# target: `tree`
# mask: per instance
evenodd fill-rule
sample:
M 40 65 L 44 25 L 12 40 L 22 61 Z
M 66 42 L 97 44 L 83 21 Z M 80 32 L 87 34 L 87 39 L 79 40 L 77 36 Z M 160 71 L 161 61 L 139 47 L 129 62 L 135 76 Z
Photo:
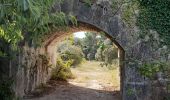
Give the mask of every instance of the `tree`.
M 106 38 L 105 40 L 101 40 L 104 42 L 102 42 L 97 50 L 96 54 L 95 55 L 95 59 L 99 61 L 103 61 L 104 62 L 104 66 L 105 64 L 107 67 L 107 65 L 111 66 L 114 62 L 114 59 L 115 61 L 118 57 L 118 52 L 117 48 L 113 46 L 113 44 L 111 40 Z
M 87 32 L 86 34 L 85 32 L 85 38 L 83 38 L 83 44 L 82 42 L 83 46 L 83 52 L 86 58 L 86 59 L 90 60 L 94 60 L 95 58 L 95 54 L 97 51 L 97 40 L 96 35 L 97 37 L 96 33 Z
M 66 40 L 62 42 L 57 46 L 57 53 L 59 53 L 59 55 L 63 61 L 70 61 L 73 63 L 70 65 L 75 66 L 81 63 L 83 59 L 84 55 L 80 47 L 76 46 L 71 43 L 71 41 L 67 40 Z
M 59 12 L 53 13 L 51 10 L 56 0 L 1 0 L 0 3 L 0 37 L 2 37 L 6 39 L 9 43 L 14 44 L 15 44 L 22 39 L 22 35 L 27 35 L 29 39 L 27 39 L 33 41 L 36 43 L 40 42 L 41 40 L 41 36 L 42 36 L 47 33 L 49 33 L 54 29 L 56 29 L 56 27 L 66 26 L 67 22 L 66 21 L 66 17 L 64 13 Z M 57 0 L 57 2 L 60 2 L 60 0 Z
M 83 46 L 82 41 L 80 38 L 74 37 L 74 45 L 77 46 L 82 47 Z
M 107 65 L 111 66 L 114 62 L 114 59 L 115 61 L 118 57 L 118 52 L 117 48 L 116 48 L 112 45 L 108 45 L 103 52 L 104 57 L 104 61 Z

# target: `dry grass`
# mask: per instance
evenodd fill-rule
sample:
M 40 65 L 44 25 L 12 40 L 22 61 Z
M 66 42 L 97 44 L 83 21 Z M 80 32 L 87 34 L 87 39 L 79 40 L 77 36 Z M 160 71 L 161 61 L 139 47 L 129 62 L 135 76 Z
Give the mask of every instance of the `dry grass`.
M 87 83 L 91 80 L 96 80 L 101 84 L 107 87 L 111 87 L 115 89 L 113 90 L 120 90 L 120 83 L 119 68 L 117 68 L 110 70 L 106 67 L 102 67 L 100 66 L 100 62 L 92 61 L 86 61 L 88 62 L 84 62 L 83 64 L 76 68 L 72 68 L 71 70 L 75 77 L 75 79 L 71 81 L 73 81 L 79 83 Z

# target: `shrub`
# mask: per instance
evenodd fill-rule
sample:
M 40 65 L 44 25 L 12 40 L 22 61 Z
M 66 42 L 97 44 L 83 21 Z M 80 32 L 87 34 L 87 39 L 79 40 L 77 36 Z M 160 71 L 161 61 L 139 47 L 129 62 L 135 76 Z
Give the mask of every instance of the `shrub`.
M 13 100 L 15 98 L 15 94 L 12 88 L 13 80 L 9 79 L 2 79 L 0 83 L 0 100 Z
M 109 64 L 110 64 L 110 65 L 114 62 L 112 61 L 118 57 L 117 54 L 117 49 L 112 46 L 108 46 L 103 52 L 104 57 L 104 61 Z
M 72 75 L 70 67 L 72 66 L 76 66 L 82 62 L 83 60 L 83 56 L 84 56 L 82 51 L 80 47 L 73 45 L 72 41 L 68 40 L 66 40 L 58 44 L 57 49 L 58 58 L 57 58 L 56 62 L 56 66 L 52 73 L 52 75 L 51 79 L 67 80 L 69 78 L 73 78 L 73 75 Z
M 83 59 L 84 55 L 80 47 L 79 47 L 72 45 L 70 44 L 72 43 L 67 42 L 63 41 L 65 42 L 60 43 L 58 47 L 57 52 L 59 52 L 59 54 L 62 60 L 65 61 L 72 61 L 72 62 L 71 66 L 75 66 L 81 63 Z
M 51 79 L 66 80 L 69 78 L 72 78 L 73 76 L 71 72 L 70 66 L 72 63 L 72 61 L 71 60 L 67 61 L 63 61 L 61 58 L 57 58 L 56 64 L 56 68 L 53 70 Z
M 118 66 L 118 58 L 117 60 L 118 56 L 118 53 L 117 55 L 118 51 L 117 48 L 113 47 L 115 46 L 109 45 L 104 45 L 106 46 L 102 49 L 103 48 L 98 48 L 96 55 L 95 54 L 95 59 L 99 61 L 103 61 L 104 63 L 99 64 L 103 67 L 104 66 L 108 66 L 109 69 L 112 69 L 116 66 Z
M 101 48 L 98 48 L 96 54 L 95 55 L 95 59 L 98 61 L 103 61 L 103 57 L 104 58 L 102 51 L 103 52 Z

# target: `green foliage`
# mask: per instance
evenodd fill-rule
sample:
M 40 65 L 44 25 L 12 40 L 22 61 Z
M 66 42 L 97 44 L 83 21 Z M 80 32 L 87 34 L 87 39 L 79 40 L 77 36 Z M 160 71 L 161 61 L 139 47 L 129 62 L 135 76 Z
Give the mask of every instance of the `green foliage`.
M 73 25 L 77 26 L 78 24 L 76 17 L 72 15 L 69 15 L 70 20 Z
M 1 50 L 0 53 L 0 57 L 3 57 L 5 55 Z
M 139 69 L 140 74 L 145 77 L 152 79 L 153 79 L 156 73 L 161 72 L 165 72 L 168 68 L 168 66 L 166 62 L 154 62 L 150 63 L 146 63 L 142 65 Z
M 18 44 L 23 38 L 27 41 L 31 42 L 31 43 L 36 45 L 40 44 L 45 36 L 45 35 L 49 35 L 46 33 L 50 33 L 68 25 L 68 21 L 65 20 L 70 18 L 63 13 L 61 12 L 52 13 L 51 8 L 52 10 L 53 5 L 56 0 L 1 0 L 0 3 L 0 39 L 2 39 L 10 44 L 10 48 L 17 49 L 18 45 Z M 9 85 L 7 81 L 2 84 L 0 84 L 0 94 L 1 100 L 12 100 L 12 92 L 11 85 Z M 2 50 L 0 47 L 0 56 L 9 56 L 9 54 L 12 54 L 12 51 L 9 52 L 2 48 Z M 44 60 L 44 64 L 48 63 L 47 59 L 44 59 L 44 56 L 39 56 Z M 57 0 L 59 4 L 61 0 Z
M 51 79 L 68 80 L 66 79 L 70 78 L 74 77 L 73 76 L 71 72 L 70 67 L 73 62 L 71 60 L 67 61 L 63 61 L 61 58 L 57 58 L 56 64 L 56 68 L 57 69 L 53 70 Z
M 112 5 L 111 5 L 113 13 L 117 13 L 120 9 L 124 0 L 112 0 Z
M 151 87 L 154 88 L 155 88 L 154 81 L 157 80 L 160 82 L 160 81 L 161 80 L 157 79 L 156 74 L 160 72 L 162 75 L 161 79 L 162 77 L 163 79 L 166 84 L 166 85 L 163 87 L 167 90 L 164 94 L 166 93 L 166 94 L 168 93 L 169 94 L 169 82 L 165 80 L 169 80 L 169 75 L 170 69 L 169 69 L 170 67 L 168 63 L 170 62 L 155 61 L 154 62 L 146 63 L 142 65 L 139 69 L 140 74 L 145 77 L 150 79 L 152 83 L 150 84 L 152 84 Z M 163 95 L 164 99 L 165 100 L 169 100 L 169 95 L 164 95 Z
M 0 37 L 0 80 L 1 78 L 0 83 L 0 100 L 13 100 L 15 96 L 15 94 L 12 88 L 13 82 L 13 78 L 11 78 L 13 77 L 9 78 L 9 60 L 11 59 L 10 54 L 10 53 L 14 53 L 10 50 L 9 45 L 9 43 Z
M 74 45 L 82 48 L 83 46 L 83 44 L 82 39 L 75 37 L 74 38 L 74 44 L 73 42 Z
M 0 52 L 0 57 L 6 57 L 7 54 L 1 51 Z
M 62 27 L 63 27 L 67 26 L 68 22 L 66 19 L 70 19 L 72 23 L 75 23 L 75 25 L 77 24 L 76 19 L 74 16 L 65 16 L 65 14 L 61 12 L 58 12 L 52 13 L 51 10 L 56 0 L 14 0 L 16 1 L 10 0 L 1 0 L 0 5 L 0 10 L 1 8 L 0 15 L 0 36 L 4 38 L 12 44 L 17 44 L 17 42 L 24 38 L 21 36 L 24 35 L 28 41 L 32 41 L 36 44 L 40 44 L 42 41 L 43 36 Z M 59 4 L 61 1 L 61 0 L 57 0 Z
M 123 4 L 122 2 L 121 12 L 122 11 L 121 17 L 124 21 L 128 27 L 133 28 L 137 26 L 135 25 L 139 26 L 141 33 L 140 31 L 140 36 L 139 38 L 143 39 L 146 35 L 150 35 L 151 34 L 150 32 L 151 30 L 158 33 L 160 38 L 159 43 L 160 43 L 162 47 L 162 45 L 167 45 L 169 48 L 170 44 L 170 33 L 169 35 L 170 29 L 170 6 L 169 8 L 170 1 L 168 0 L 132 0 L 122 0 Z
M 106 38 L 105 34 L 103 33 L 99 33 L 102 35 L 97 35 L 97 33 L 90 32 L 86 32 L 85 35 L 85 37 L 81 40 L 83 41 L 79 41 L 80 42 L 82 43 L 78 43 L 78 40 L 79 39 L 76 39 L 76 43 L 75 44 L 80 44 L 80 46 L 82 49 L 86 59 L 89 60 L 94 60 L 103 61 L 104 63 L 100 65 L 107 65 L 105 66 L 109 65 L 108 67 L 112 68 L 111 67 L 112 63 L 113 64 L 117 65 L 118 64 L 117 61 L 115 61 L 117 58 L 117 53 L 118 53 L 116 48 L 117 47 L 113 46 L 113 42 L 110 39 Z
M 100 61 L 104 61 L 104 57 L 103 53 L 104 49 L 102 48 L 105 46 L 102 46 L 98 48 L 96 53 L 95 56 L 95 60 Z
M 57 45 L 57 51 L 58 57 L 56 63 L 56 67 L 54 71 L 53 70 L 52 79 L 68 80 L 66 79 L 71 78 L 73 77 L 73 76 L 71 72 L 70 66 L 71 67 L 76 66 L 80 64 L 83 60 L 83 56 L 84 56 L 82 51 L 80 47 L 74 45 L 74 40 L 73 36 L 69 36 L 71 37 L 65 38 L 67 39 L 63 41 Z
M 122 10 L 122 14 L 121 17 L 128 27 L 133 28 L 135 25 L 136 27 L 136 21 L 137 17 L 136 19 L 137 14 L 136 11 L 138 11 L 138 2 L 135 0 L 129 0 L 131 1 L 127 0 L 123 0 L 124 2 L 122 5 L 121 12 Z
M 128 96 L 132 96 L 134 94 L 134 90 L 130 88 L 127 89 L 127 94 Z
M 149 30 L 153 30 L 157 32 L 160 36 L 162 40 L 161 39 L 162 44 L 170 46 L 170 33 L 169 35 L 170 29 L 170 1 L 168 0 L 138 0 L 140 5 L 139 15 L 138 20 L 138 25 L 141 29 L 145 31 Z
M 0 87 L 0 99 L 3 100 L 13 100 L 15 98 L 15 94 L 13 90 L 12 89 L 13 80 L 10 79 L 6 80 L 2 80 L 1 78 Z
M 111 45 L 112 46 L 108 46 L 103 52 L 104 58 L 104 62 L 108 64 L 110 67 L 112 65 L 114 60 L 118 58 L 117 54 L 118 56 L 118 52 L 116 48 Z
M 165 98 L 164 96 L 164 100 L 170 100 L 170 96 L 168 95 L 167 94 Z
M 85 4 L 87 7 L 91 7 L 92 1 L 93 0 L 84 0 Z
M 22 40 L 23 38 L 21 34 L 21 31 L 16 28 L 15 23 L 16 22 L 12 23 L 7 26 L 3 25 L 0 25 L 0 38 L 2 38 L 7 41 L 7 42 L 11 44 L 11 47 L 12 45 L 15 49 L 19 40 L 20 42 L 21 38 Z M 9 33 L 11 34 L 8 34 Z
M 98 41 L 96 37 L 97 37 L 96 33 L 88 32 L 87 33 L 86 31 L 85 36 L 82 41 L 83 47 L 83 49 L 82 49 L 86 59 L 91 60 L 95 60 L 95 54 L 97 51 L 97 41 Z
M 99 61 L 104 61 L 104 57 L 103 52 L 106 47 L 106 42 L 103 41 L 106 40 L 106 37 L 104 33 L 100 33 L 102 34 L 99 36 L 101 36 L 98 40 L 97 44 L 98 48 L 96 54 L 95 55 L 95 59 Z
M 112 69 L 112 65 L 114 64 L 114 66 L 118 64 L 117 62 L 119 61 L 117 61 L 118 55 L 118 50 L 115 46 L 114 48 L 112 41 L 109 39 L 104 39 L 100 44 L 98 49 L 97 50 L 96 54 L 95 55 L 95 59 L 99 61 L 103 61 L 105 62 L 100 65 L 103 66 L 105 65 L 108 66 L 109 69 Z
M 80 47 L 79 47 L 73 45 L 68 41 L 64 41 L 62 42 L 58 45 L 57 52 L 58 52 L 60 56 L 63 61 L 69 61 L 70 60 L 74 62 L 70 65 L 75 66 L 81 63 L 83 59 L 84 55 Z

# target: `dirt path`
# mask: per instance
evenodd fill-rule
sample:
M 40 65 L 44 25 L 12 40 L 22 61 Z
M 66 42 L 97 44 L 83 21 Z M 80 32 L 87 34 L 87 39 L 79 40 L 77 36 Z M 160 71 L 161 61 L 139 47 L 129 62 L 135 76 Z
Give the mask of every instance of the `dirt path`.
M 75 75 L 75 79 L 71 79 L 67 81 L 69 82 L 53 81 L 51 81 L 50 86 L 48 86 L 52 88 L 47 90 L 51 92 L 44 93 L 46 94 L 38 98 L 28 99 L 26 100 L 120 100 L 118 91 L 120 87 L 119 86 L 119 79 L 118 77 L 119 73 L 118 69 L 116 69 L 112 71 L 107 70 L 107 68 L 105 68 L 99 67 L 99 63 L 97 62 L 86 62 L 86 63 L 77 68 L 72 68 L 72 71 Z

